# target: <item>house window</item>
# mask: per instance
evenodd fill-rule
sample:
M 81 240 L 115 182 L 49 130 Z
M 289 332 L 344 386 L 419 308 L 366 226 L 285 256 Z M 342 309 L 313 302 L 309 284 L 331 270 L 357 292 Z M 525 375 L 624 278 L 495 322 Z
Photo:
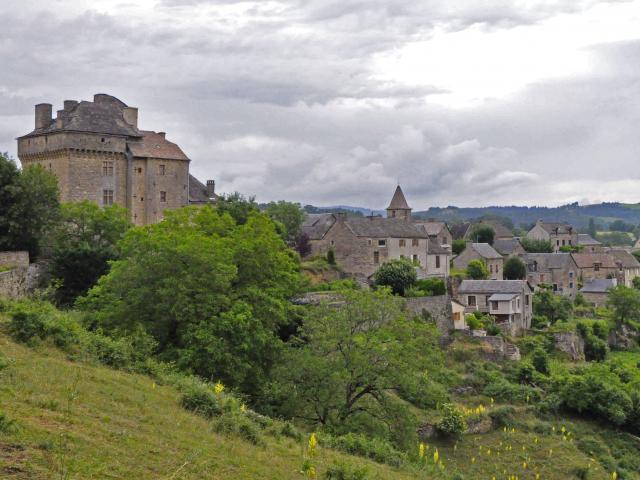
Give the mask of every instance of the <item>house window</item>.
M 113 165 L 113 161 L 103 161 L 103 176 L 113 176 L 114 169 Z
M 557 242 L 557 246 L 560 246 L 560 240 L 555 241 Z
M 572 289 L 574 288 L 574 286 L 573 282 L 570 282 L 569 284 L 569 288 Z
M 377 251 L 376 250 L 373 254 L 373 261 L 375 265 L 379 264 L 379 252 Z
M 103 190 L 103 205 L 113 205 L 113 190 L 108 189 L 104 189 L 106 190 Z
M 142 168 L 138 168 L 137 170 L 140 175 L 142 172 Z
M 334 246 L 335 245 L 335 241 L 333 240 L 331 240 L 330 243 L 331 246 Z
M 553 285 L 553 291 L 556 292 L 558 291 L 558 286 L 555 282 Z
M 525 297 L 525 305 L 528 306 L 529 306 L 530 301 L 530 297 L 531 296 L 527 295 Z
M 489 266 L 490 273 L 493 273 L 493 266 L 491 263 Z
M 370 239 L 368 239 L 368 245 L 371 246 L 372 244 L 372 240 Z
M 436 268 L 440 268 L 440 257 L 438 254 L 435 258 L 435 262 Z
M 540 274 L 540 283 L 544 283 L 544 274 Z
M 386 246 L 386 240 L 384 239 L 379 239 L 378 242 L 378 246 Z
M 468 296 L 467 299 L 467 305 L 470 306 L 476 306 L 476 297 L 474 296 Z
M 412 246 L 414 247 L 419 246 L 419 239 L 415 238 L 413 239 L 412 240 Z
M 521 305 L 520 302 L 521 302 L 519 297 L 518 299 L 517 297 L 517 307 L 519 310 Z
M 569 278 L 573 278 L 574 276 L 574 272 L 569 272 Z
M 391 217 L 395 217 L 396 216 L 396 212 L 395 211 L 391 211 Z
M 498 310 L 498 302 L 496 301 L 492 301 L 490 302 L 491 304 L 491 309 L 494 310 Z
M 461 313 L 459 312 L 454 312 L 453 315 L 453 320 L 455 321 L 459 321 L 461 318 Z
M 565 240 L 562 240 L 562 245 L 565 246 Z
M 413 254 L 412 257 L 413 264 L 414 263 L 419 263 L 419 259 L 417 254 Z
M 167 192 L 165 191 L 160 191 L 160 201 L 164 203 L 165 202 L 167 201 Z
M 399 247 L 405 247 L 406 245 L 406 240 L 404 239 L 400 239 L 399 242 Z
M 164 164 L 160 164 L 162 165 L 159 165 L 159 175 L 164 176 L 166 172 L 166 166 Z
M 594 266 L 594 271 L 599 271 L 600 269 L 600 265 L 599 263 L 595 263 Z

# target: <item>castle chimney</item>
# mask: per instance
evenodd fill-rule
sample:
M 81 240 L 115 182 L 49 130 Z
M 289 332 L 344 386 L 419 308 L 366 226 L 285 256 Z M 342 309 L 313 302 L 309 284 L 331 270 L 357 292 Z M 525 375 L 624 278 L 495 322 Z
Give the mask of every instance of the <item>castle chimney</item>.
M 138 127 L 138 109 L 134 107 L 125 107 L 123 110 L 123 117 L 126 123 L 136 128 Z
M 64 109 L 65 111 L 69 111 L 75 107 L 79 102 L 75 100 L 65 100 L 64 103 Z
M 64 110 L 58 110 L 57 113 L 56 120 L 55 124 L 57 129 L 59 129 L 63 127 L 63 120 L 66 113 L 66 111 Z
M 206 183 L 206 191 L 208 198 L 214 198 L 215 196 L 215 180 L 207 180 Z
M 164 140 L 166 137 L 166 132 L 158 132 L 158 135 L 162 137 Z
M 35 106 L 35 129 L 43 129 L 48 128 L 52 120 L 52 105 L 47 103 L 42 103 Z

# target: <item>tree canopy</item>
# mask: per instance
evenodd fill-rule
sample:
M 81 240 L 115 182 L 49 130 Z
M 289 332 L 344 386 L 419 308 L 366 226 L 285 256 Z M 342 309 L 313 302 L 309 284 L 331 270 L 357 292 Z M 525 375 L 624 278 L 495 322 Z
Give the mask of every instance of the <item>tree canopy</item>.
M 28 250 L 32 257 L 37 256 L 40 252 L 45 233 L 56 221 L 59 211 L 58 187 L 56 177 L 40 166 L 30 166 L 22 170 L 18 169 L 14 162 L 5 154 L 0 154 L 0 250 Z
M 57 301 L 64 305 L 71 305 L 78 296 L 82 295 L 97 282 L 98 278 L 108 272 L 108 261 L 118 258 L 119 254 L 116 245 L 131 226 L 127 209 L 114 205 L 102 208 L 93 202 L 85 201 L 61 205 L 61 220 L 52 231 L 52 242 L 50 271 L 53 278 L 61 282 L 56 292 Z
M 550 241 L 542 240 L 536 240 L 525 237 L 521 239 L 521 243 L 524 249 L 529 253 L 553 253 L 554 249 Z
M 480 243 L 487 243 L 492 245 L 494 241 L 495 235 L 495 230 L 491 226 L 485 225 L 476 225 L 471 232 L 469 237 L 473 242 Z
M 478 259 L 474 259 L 469 262 L 466 270 L 467 276 L 470 279 L 478 280 L 489 279 L 489 271 L 484 261 Z
M 282 227 L 283 238 L 287 241 L 292 243 L 297 239 L 301 232 L 301 228 L 305 214 L 299 204 L 280 200 L 282 201 L 272 202 L 267 205 L 265 211 L 273 220 L 279 223 Z
M 207 206 L 202 208 L 190 207 L 167 213 L 164 222 L 129 230 L 120 244 L 122 259 L 113 262 L 111 269 L 86 296 L 77 301 L 78 306 L 91 314 L 93 324 L 111 332 L 129 332 L 140 326 L 157 340 L 159 358 L 175 362 L 179 367 L 207 378 L 218 379 L 247 393 L 258 393 L 282 346 L 277 332 L 290 321 L 292 306 L 287 300 L 299 290 L 299 277 L 296 255 L 284 245 L 272 221 L 265 214 L 250 211 L 244 224 L 238 225 L 230 215 Z
M 509 280 L 521 280 L 526 278 L 527 273 L 527 269 L 525 264 L 520 258 L 516 257 L 511 257 L 506 260 L 504 265 L 503 272 L 504 279 Z
M 386 286 L 390 287 L 393 293 L 400 295 L 404 295 L 406 290 L 412 287 L 417 282 L 417 275 L 414 265 L 409 261 L 405 259 L 393 259 L 380 266 L 374 275 L 375 284 L 379 286 Z

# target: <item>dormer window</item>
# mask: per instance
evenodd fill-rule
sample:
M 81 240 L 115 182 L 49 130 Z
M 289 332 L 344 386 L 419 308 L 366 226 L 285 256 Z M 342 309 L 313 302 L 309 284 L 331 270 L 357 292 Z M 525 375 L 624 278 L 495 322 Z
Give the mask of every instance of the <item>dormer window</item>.
M 386 239 L 379 239 L 378 242 L 378 246 L 386 246 Z

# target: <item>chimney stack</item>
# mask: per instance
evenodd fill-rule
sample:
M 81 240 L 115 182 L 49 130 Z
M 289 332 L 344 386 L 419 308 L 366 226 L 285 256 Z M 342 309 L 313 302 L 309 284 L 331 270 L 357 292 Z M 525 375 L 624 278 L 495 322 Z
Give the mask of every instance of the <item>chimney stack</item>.
M 123 110 L 123 117 L 126 123 L 136 128 L 138 127 L 138 109 L 134 107 L 125 107 Z
M 52 105 L 47 103 L 42 103 L 35 106 L 35 129 L 43 129 L 48 128 L 52 120 Z
M 207 195 L 210 199 L 215 197 L 215 180 L 207 180 L 206 183 L 206 189 Z
M 158 135 L 162 137 L 164 140 L 166 137 L 166 132 L 158 132 Z
M 69 111 L 75 107 L 80 102 L 73 100 L 65 100 L 64 103 L 64 110 L 68 112 Z

